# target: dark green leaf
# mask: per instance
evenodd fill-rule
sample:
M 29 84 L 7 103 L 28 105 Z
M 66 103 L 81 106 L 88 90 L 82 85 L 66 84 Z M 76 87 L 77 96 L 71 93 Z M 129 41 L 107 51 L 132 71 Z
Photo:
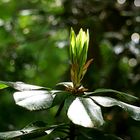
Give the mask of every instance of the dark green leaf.
M 15 92 L 13 96 L 14 96 L 14 99 L 17 105 L 21 106 L 29 110 L 37 110 L 48 109 L 52 104 L 53 98 L 49 91 L 43 90 L 30 90 L 32 91 L 27 91 Z
M 140 121 L 140 107 L 139 107 L 125 103 L 121 101 L 119 101 L 115 99 L 108 97 L 94 96 L 90 97 L 95 101 L 102 106 L 106 107 L 117 106 L 121 107 L 123 109 L 130 114 L 130 115 L 133 119 L 138 120 Z
M 117 136 L 109 134 L 104 134 L 105 138 L 109 140 L 123 140 L 123 139 Z
M 109 134 L 104 131 L 100 130 L 102 129 L 95 128 L 91 128 L 93 129 L 88 128 L 80 127 L 80 132 L 78 136 L 78 140 L 124 140 L 122 139 L 121 138 L 116 136 L 112 134 Z
M 96 95 L 105 96 L 105 95 L 109 96 L 113 96 L 114 98 L 118 98 L 119 99 L 128 102 L 126 101 L 130 102 L 132 101 L 136 101 L 140 100 L 136 97 L 132 95 L 124 93 L 125 92 L 116 91 L 118 90 L 106 89 L 98 89 L 92 92 L 85 92 L 86 96 L 91 96 Z
M 60 92 L 55 93 L 53 102 L 51 107 L 56 106 L 54 105 L 58 105 L 59 106 L 57 111 L 55 117 L 59 116 L 63 108 L 65 108 L 67 110 L 65 107 L 66 107 L 66 102 L 68 103 L 68 101 L 66 101 L 68 99 L 70 99 L 68 98 L 72 95 L 67 92 L 63 91 L 62 91 Z
M 56 91 L 53 95 L 54 100 L 53 101 L 52 106 L 58 105 L 59 103 L 59 105 L 69 96 L 71 95 L 67 92 L 65 91 Z
M 24 139 L 31 138 L 35 138 L 39 136 L 47 135 L 49 130 L 50 130 L 50 132 L 54 130 L 57 126 L 47 126 L 44 122 L 38 121 L 33 123 L 32 123 L 27 126 L 24 128 L 20 130 L 15 131 L 1 132 L 0 133 L 0 139 L 15 139 L 20 138 Z
M 103 125 L 104 121 L 102 115 L 100 107 L 93 102 L 92 99 L 88 98 L 77 97 L 72 103 L 69 108 L 67 114 L 70 120 L 75 124 L 80 125 L 86 127 L 98 127 L 102 125 Z
M 68 96 L 65 100 L 64 106 L 64 110 L 67 112 L 70 106 L 75 99 L 76 97 L 72 95 Z

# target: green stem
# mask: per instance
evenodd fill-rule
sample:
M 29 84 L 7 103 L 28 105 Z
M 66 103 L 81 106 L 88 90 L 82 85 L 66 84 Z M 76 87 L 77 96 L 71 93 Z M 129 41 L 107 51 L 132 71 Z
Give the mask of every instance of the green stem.
M 55 117 L 58 117 L 60 114 L 63 108 L 64 104 L 65 101 L 63 101 L 60 105 L 55 115 Z

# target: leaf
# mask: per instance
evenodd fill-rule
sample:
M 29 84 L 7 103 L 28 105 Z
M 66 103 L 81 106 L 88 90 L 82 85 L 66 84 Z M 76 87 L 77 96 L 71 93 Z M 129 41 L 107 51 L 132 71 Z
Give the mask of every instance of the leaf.
M 24 132 L 20 131 L 9 131 L 7 132 L 0 132 L 0 140 L 10 139 L 14 139 L 23 135 L 24 135 Z
M 3 82 L 2 84 L 0 80 L 0 89 L 3 89 L 9 87 L 5 84 Z
M 77 137 L 79 137 L 76 139 L 81 140 L 124 140 L 122 139 L 121 138 L 116 136 L 112 134 L 108 134 L 107 132 L 103 131 L 99 128 L 91 128 L 93 129 L 88 128 L 80 127 L 79 133 L 80 132 Z
M 73 101 L 76 99 L 76 96 L 75 96 L 71 94 L 69 97 L 68 95 L 66 99 L 65 100 L 64 105 L 63 109 L 64 107 L 65 112 L 68 112 L 68 110 Z
M 53 98 L 49 91 L 43 90 L 33 90 L 31 91 L 27 91 L 15 92 L 13 96 L 14 96 L 14 99 L 17 105 L 21 106 L 29 110 L 37 110 L 48 109 L 52 104 Z
M 74 55 L 76 55 L 75 52 L 76 40 L 76 36 L 74 31 L 71 27 L 70 40 L 70 51 L 69 49 L 70 53 L 70 58 L 72 63 L 75 63 L 76 56 Z
M 67 92 L 65 91 L 58 91 L 54 93 L 53 96 L 54 99 L 53 100 L 52 106 L 59 105 L 63 102 L 64 102 L 65 99 L 69 96 L 71 95 Z
M 23 82 L 10 82 L 0 81 L 0 83 L 3 83 L 1 84 L 8 86 L 6 87 L 11 87 L 15 89 L 21 91 L 30 90 L 43 89 L 47 89 L 44 87 L 33 85 L 27 84 Z
M 92 99 L 88 98 L 77 97 L 72 103 L 69 108 L 67 114 L 70 120 L 75 124 L 80 125 L 86 127 L 90 127 L 90 128 L 94 127 L 98 127 L 102 125 L 103 125 L 104 121 L 102 115 L 100 107 L 93 102 Z
M 125 103 L 121 101 L 119 101 L 115 99 L 108 97 L 94 96 L 90 97 L 96 102 L 102 106 L 106 107 L 117 106 L 121 107 L 123 109 L 130 114 L 130 115 L 133 119 L 138 120 L 140 121 L 140 107 L 139 107 Z
M 72 88 L 73 87 L 73 83 L 71 82 L 60 82 L 62 83 L 58 83 L 57 86 L 61 85 L 60 86 L 62 85 L 63 86 L 67 88 L 71 87 Z
M 0 139 L 15 139 L 13 140 L 20 138 L 25 138 L 23 139 L 27 138 L 25 139 L 29 138 L 27 139 L 31 138 L 35 138 L 41 136 L 47 135 L 50 129 L 50 133 L 51 132 L 58 126 L 47 126 L 44 122 L 38 121 L 33 123 L 32 123 L 23 128 L 23 129 L 15 131 L 1 132 L 0 133 Z
M 104 134 L 105 138 L 109 140 L 123 140 L 123 139 L 117 136 L 110 134 Z
M 86 95 L 85 96 L 100 95 L 100 96 L 104 95 L 104 97 L 107 93 L 107 96 L 115 96 L 112 98 L 117 98 L 126 102 L 128 101 L 129 102 L 136 101 L 140 100 L 138 98 L 132 95 L 124 93 L 125 92 L 116 91 L 118 90 L 106 89 L 98 89 L 92 92 L 85 92 Z

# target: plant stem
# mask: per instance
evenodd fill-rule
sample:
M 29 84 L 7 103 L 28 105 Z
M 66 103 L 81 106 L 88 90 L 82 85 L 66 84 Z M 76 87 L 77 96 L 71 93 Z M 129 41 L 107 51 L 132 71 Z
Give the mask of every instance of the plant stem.
M 58 117 L 60 114 L 63 108 L 64 104 L 65 101 L 63 101 L 60 105 L 55 115 L 55 117 Z
M 71 121 L 70 126 L 70 135 L 69 133 L 70 137 L 70 140 L 75 140 L 75 123 L 74 125 Z

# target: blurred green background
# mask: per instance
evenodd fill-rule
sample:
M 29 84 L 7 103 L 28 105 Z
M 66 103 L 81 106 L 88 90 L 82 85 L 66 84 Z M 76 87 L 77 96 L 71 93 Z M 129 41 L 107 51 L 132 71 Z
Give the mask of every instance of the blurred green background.
M 68 50 L 69 44 L 69 35 L 70 27 L 73 27 L 76 32 L 78 32 L 80 28 L 87 29 L 88 27 L 90 34 L 90 41 L 88 57 L 94 59 L 94 61 L 90 67 L 82 83 L 90 90 L 93 90 L 97 88 L 110 88 L 125 92 L 140 97 L 140 18 L 140 0 L 19 0 L 0 0 L 0 80 L 7 81 L 23 81 L 32 84 L 54 88 L 56 83 L 64 81 L 70 81 L 69 70 L 70 66 Z M 52 116 L 54 114 L 54 110 L 48 112 L 44 111 L 40 112 L 29 112 L 15 105 L 12 95 L 12 90 L 10 89 L 0 90 L 0 131 L 16 130 L 21 128 L 32 121 L 43 120 L 51 124 L 55 121 Z M 126 140 L 140 140 L 140 122 L 137 122 L 128 117 L 121 109 L 115 108 L 104 110 L 104 116 L 107 122 L 105 132 L 117 135 Z M 139 107 L 140 103 L 134 103 Z M 40 140 L 48 138 L 40 138 Z

